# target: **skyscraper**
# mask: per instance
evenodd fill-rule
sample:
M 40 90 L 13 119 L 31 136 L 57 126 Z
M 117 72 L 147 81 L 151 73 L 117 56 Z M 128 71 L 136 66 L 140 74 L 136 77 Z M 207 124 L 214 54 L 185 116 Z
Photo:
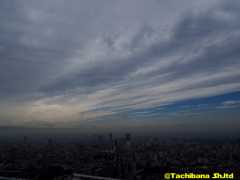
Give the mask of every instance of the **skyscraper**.
M 111 146 L 112 142 L 112 133 L 110 131 L 109 136 L 109 143 Z
M 126 134 L 125 143 L 126 146 L 129 147 L 131 146 L 131 135 L 130 134 Z
M 130 134 L 126 134 L 126 141 L 131 141 L 131 135 Z

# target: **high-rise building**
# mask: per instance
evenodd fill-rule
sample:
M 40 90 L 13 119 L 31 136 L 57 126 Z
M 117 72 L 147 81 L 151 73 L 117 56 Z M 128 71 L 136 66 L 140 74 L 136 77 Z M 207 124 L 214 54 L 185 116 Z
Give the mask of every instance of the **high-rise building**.
M 131 146 L 131 135 L 130 134 L 126 134 L 125 143 L 126 146 L 129 147 Z
M 126 141 L 131 141 L 131 135 L 130 134 L 126 134 Z
M 110 131 L 109 136 L 109 143 L 111 146 L 112 142 L 112 133 Z

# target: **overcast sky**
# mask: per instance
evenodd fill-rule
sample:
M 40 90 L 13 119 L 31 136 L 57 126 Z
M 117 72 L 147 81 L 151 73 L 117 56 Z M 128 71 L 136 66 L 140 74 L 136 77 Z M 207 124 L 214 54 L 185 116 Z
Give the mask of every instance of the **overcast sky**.
M 0 126 L 72 127 L 87 128 L 139 125 L 149 125 L 219 123 L 239 122 L 240 86 L 240 1 L 225 1 L 203 0 L 199 1 L 185 0 L 178 1 L 146 0 L 123 0 L 119 1 L 105 0 L 56 0 L 44 1 L 20 0 L 16 1 L 0 0 Z

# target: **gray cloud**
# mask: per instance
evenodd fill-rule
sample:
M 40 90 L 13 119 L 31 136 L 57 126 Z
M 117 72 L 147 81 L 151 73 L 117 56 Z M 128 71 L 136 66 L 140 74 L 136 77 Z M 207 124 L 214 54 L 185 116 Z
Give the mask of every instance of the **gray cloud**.
M 133 53 L 130 57 L 118 59 L 114 61 L 107 61 L 101 60 L 87 68 L 81 69 L 77 72 L 73 73 L 43 89 L 46 91 L 61 91 L 65 92 L 69 89 L 74 89 L 79 87 L 82 91 L 79 93 L 91 93 L 107 86 L 111 86 L 128 78 L 130 73 L 140 70 L 147 66 L 151 67 L 155 65 L 159 67 L 150 71 L 144 75 L 140 75 L 141 79 L 138 77 L 133 77 L 133 81 L 138 80 L 137 83 L 143 79 L 148 79 L 168 72 L 173 72 L 173 74 L 157 82 L 164 83 L 188 77 L 192 75 L 200 75 L 204 73 L 210 77 L 221 73 L 228 67 L 232 67 L 239 66 L 239 60 L 236 58 L 240 56 L 238 49 L 240 44 L 238 30 L 240 25 L 238 19 L 238 15 L 234 14 L 230 11 L 226 12 L 230 19 L 222 19 L 218 15 L 222 10 L 218 7 L 198 14 L 188 13 L 184 15 L 172 30 L 172 35 L 168 41 L 161 42 L 157 42 L 139 52 Z M 202 83 L 189 83 L 185 89 L 214 86 L 221 84 L 230 84 L 239 82 L 239 74 L 236 70 L 228 75 L 210 78 Z M 135 51 L 131 49 L 137 48 L 145 36 L 152 36 L 153 30 L 149 27 L 145 26 L 138 31 L 126 45 L 126 50 Z M 110 50 L 114 49 L 114 42 L 117 39 L 111 38 L 111 40 L 102 39 L 102 44 L 107 46 Z M 161 63 L 165 66 L 163 69 Z M 220 6 L 223 10 L 225 8 Z M 174 56 L 179 55 L 178 58 Z
M 238 1 L 218 1 L 214 2 L 204 1 L 199 2 L 183 1 L 186 3 L 157 1 L 134 1 L 134 6 L 127 1 L 116 2 L 106 1 L 101 2 L 93 1 L 82 2 L 78 1 L 52 0 L 46 3 L 38 1 L 0 1 L 0 74 L 0 98 L 4 102 L 3 106 L 10 105 L 14 100 L 27 106 L 26 114 L 33 107 L 38 106 L 59 105 L 58 109 L 78 106 L 82 107 L 75 112 L 82 112 L 93 111 L 92 116 L 98 116 L 93 112 L 100 108 L 110 108 L 101 114 L 102 117 L 128 109 L 136 109 L 150 107 L 186 99 L 215 95 L 230 92 L 238 91 L 240 87 L 240 62 L 239 58 L 240 36 L 239 32 L 240 24 L 240 6 Z M 81 117 L 90 114 L 80 113 Z
M 55 126 L 55 125 L 47 121 L 32 120 L 31 121 L 24 123 L 24 125 L 29 126 L 39 127 L 40 125 L 40 127 L 43 126 L 44 128 L 44 126 L 48 127 L 49 125 L 49 127 L 54 126 Z

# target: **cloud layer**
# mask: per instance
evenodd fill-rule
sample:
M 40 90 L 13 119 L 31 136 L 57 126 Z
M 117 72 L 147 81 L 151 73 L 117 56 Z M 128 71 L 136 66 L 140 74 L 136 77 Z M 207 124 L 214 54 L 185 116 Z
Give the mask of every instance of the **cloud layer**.
M 16 124 L 41 121 L 45 122 L 86 121 L 93 118 L 97 119 L 115 114 L 121 119 L 127 118 L 122 112 L 157 107 L 183 100 L 210 96 L 239 91 L 240 87 L 240 32 L 240 5 L 239 1 L 203 1 L 199 2 L 185 1 L 181 2 L 149 1 L 123 1 L 119 2 L 107 1 L 78 1 L 54 0 L 49 2 L 31 1 L 0 1 L 0 8 L 0 73 L 1 124 L 11 123 Z

